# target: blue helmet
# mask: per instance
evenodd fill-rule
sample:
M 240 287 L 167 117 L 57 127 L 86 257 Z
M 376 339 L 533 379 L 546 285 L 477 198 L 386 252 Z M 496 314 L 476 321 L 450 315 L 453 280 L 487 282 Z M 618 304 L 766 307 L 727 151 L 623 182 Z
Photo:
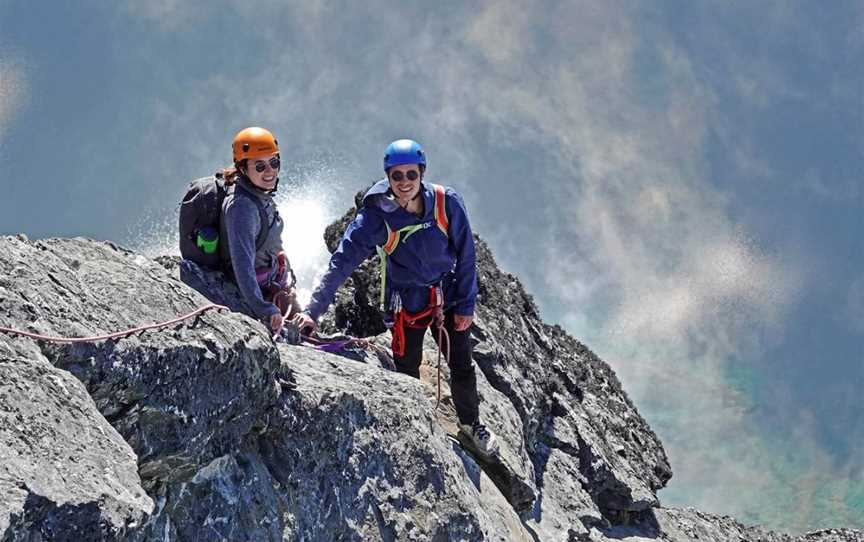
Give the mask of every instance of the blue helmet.
M 400 139 L 389 144 L 385 150 L 384 159 L 384 170 L 387 171 L 390 167 L 407 164 L 419 164 L 424 170 L 426 166 L 426 155 L 419 143 L 409 139 Z

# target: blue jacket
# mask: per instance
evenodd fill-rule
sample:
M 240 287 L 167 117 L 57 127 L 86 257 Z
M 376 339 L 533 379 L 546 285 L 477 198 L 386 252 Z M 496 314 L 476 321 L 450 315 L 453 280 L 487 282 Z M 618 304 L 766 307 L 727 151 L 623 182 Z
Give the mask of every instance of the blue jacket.
M 446 189 L 445 207 L 449 225 L 447 237 L 438 229 L 434 213 L 434 191 L 429 185 L 421 182 L 421 193 L 424 200 L 424 213 L 422 219 L 406 211 L 388 196 L 389 182 L 385 178 L 374 185 L 363 197 L 362 207 L 346 231 L 336 251 L 332 254 L 327 272 L 313 294 L 306 312 L 316 321 L 334 299 L 335 292 L 355 268 L 387 241 L 387 224 L 395 231 L 406 226 L 423 223 L 429 225 L 401 241 L 395 251 L 387 259 L 387 300 L 394 290 L 399 292 L 404 310 L 415 313 L 425 309 L 429 300 L 429 286 L 441 283 L 444 293 L 445 310 L 451 310 L 460 315 L 473 315 L 477 293 L 476 264 L 474 242 L 464 203 L 459 195 L 450 188 Z

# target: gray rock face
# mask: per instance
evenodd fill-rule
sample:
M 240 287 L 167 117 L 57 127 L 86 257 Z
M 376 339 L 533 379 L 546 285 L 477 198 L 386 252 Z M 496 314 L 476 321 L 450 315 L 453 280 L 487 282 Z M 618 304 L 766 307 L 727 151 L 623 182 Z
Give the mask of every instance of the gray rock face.
M 719 516 L 705 513 L 692 508 L 680 509 L 670 509 L 658 508 L 640 518 L 631 525 L 613 527 L 602 530 L 592 530 L 590 541 L 619 540 L 625 542 L 646 542 L 690 540 L 704 542 L 728 542 L 732 541 L 761 542 L 858 542 L 864 540 L 864 532 L 848 529 L 831 529 L 818 531 L 795 537 L 786 534 L 772 532 L 756 526 L 745 526 L 728 516 Z
M 537 485 L 556 492 L 556 479 L 579 480 L 582 491 L 594 502 L 594 511 L 611 518 L 621 511 L 636 512 L 648 510 L 658 504 L 655 492 L 666 484 L 672 473 L 661 444 L 630 401 L 611 369 L 580 343 L 567 335 L 559 328 L 546 325 L 540 321 L 532 300 L 513 277 L 499 272 L 486 245 L 478 241 L 478 263 L 482 301 L 478 313 L 476 360 L 492 386 L 504 393 L 519 413 L 525 438 L 537 476 Z M 548 481 L 545 477 L 550 461 L 553 465 L 553 476 Z M 596 517 L 593 512 L 584 517 Z
M 129 446 L 99 413 L 83 385 L 67 372 L 54 368 L 43 358 L 26 359 L 0 357 L 0 504 L 0 533 L 5 533 L 5 540 L 95 540 L 117 538 L 139 526 L 152 508 L 152 502 L 141 486 L 134 454 Z
M 545 325 L 516 278 L 500 272 L 486 246 L 478 243 L 482 297 L 473 331 L 483 418 L 501 439 L 501 457 L 481 462 L 458 443 L 445 365 L 440 408 L 436 410 L 436 350 L 428 337 L 421 381 L 386 370 L 388 356 L 355 348 L 338 356 L 307 347 L 272 342 L 266 327 L 240 313 L 212 311 L 169 327 L 105 341 L 61 345 L 0 332 L 0 539 L 5 540 L 569 540 L 793 540 L 695 511 L 659 509 L 655 493 L 672 475 L 661 444 L 632 405 L 609 367 L 559 328 Z M 165 257 L 155 262 L 113 245 L 80 239 L 56 239 L 32 242 L 20 237 L 0 237 L 0 326 L 51 335 L 90 336 L 168 320 L 207 304 L 207 298 L 180 281 L 180 274 L 208 297 L 243 311 L 237 292 L 220 277 Z M 340 291 L 337 304 L 326 318 L 330 330 L 347 329 L 353 335 L 379 335 L 384 327 L 374 305 L 377 296 L 373 262 L 367 262 Z M 799 540 L 864 540 L 855 530 L 811 534 Z M 371 340 L 386 347 L 388 333 Z
M 502 484 L 514 488 L 509 496 L 512 504 L 524 514 L 526 520 L 544 540 L 586 535 L 588 527 L 606 525 L 624 512 L 643 512 L 660 505 L 655 493 L 671 478 L 672 472 L 661 443 L 636 410 L 609 366 L 560 328 L 542 323 L 533 301 L 515 277 L 501 272 L 486 244 L 476 238 L 480 296 L 472 335 L 476 341 L 473 357 L 482 371 L 479 388 L 483 401 L 481 415 L 498 436 L 510 467 Z M 377 299 L 378 292 L 359 292 L 375 263 L 369 262 L 354 273 L 335 305 L 334 312 L 365 312 L 366 308 L 356 308 L 362 299 Z M 334 249 L 342 232 L 338 226 L 327 229 L 327 246 Z M 346 323 L 364 335 L 376 333 L 376 322 L 368 329 L 358 329 L 357 322 Z M 435 359 L 434 343 L 428 343 L 425 359 Z M 351 212 L 336 224 L 347 227 Z M 580 524 L 571 528 L 576 517 Z
M 370 540 L 434 539 L 439 540 L 530 540 L 515 511 L 491 486 L 477 467 L 441 429 L 419 382 L 406 376 L 345 361 L 331 355 L 284 346 L 280 348 L 284 362 L 293 369 L 298 386 L 284 395 L 279 415 L 275 416 L 266 459 L 274 476 L 285 490 L 289 508 L 295 511 L 286 527 L 292 538 Z

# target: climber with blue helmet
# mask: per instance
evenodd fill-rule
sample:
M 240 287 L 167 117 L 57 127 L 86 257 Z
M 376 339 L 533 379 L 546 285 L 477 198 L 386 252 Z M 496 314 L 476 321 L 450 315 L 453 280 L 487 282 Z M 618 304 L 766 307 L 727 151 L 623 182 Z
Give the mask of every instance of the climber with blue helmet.
M 332 254 L 327 271 L 313 294 L 305 312 L 302 328 L 314 328 L 314 323 L 333 301 L 337 289 L 357 266 L 377 251 L 381 259 L 381 306 L 393 336 L 394 363 L 399 372 L 418 378 L 425 331 L 434 322 L 447 330 L 450 340 L 450 368 L 452 397 L 459 420 L 459 429 L 477 451 L 486 456 L 496 455 L 498 448 L 496 438 L 480 420 L 477 386 L 469 333 L 478 292 L 474 242 L 464 203 L 454 189 L 424 182 L 428 158 L 418 142 L 400 138 L 386 147 L 383 164 L 386 178 L 379 181 L 368 190 L 354 219 L 347 228 L 337 250 Z

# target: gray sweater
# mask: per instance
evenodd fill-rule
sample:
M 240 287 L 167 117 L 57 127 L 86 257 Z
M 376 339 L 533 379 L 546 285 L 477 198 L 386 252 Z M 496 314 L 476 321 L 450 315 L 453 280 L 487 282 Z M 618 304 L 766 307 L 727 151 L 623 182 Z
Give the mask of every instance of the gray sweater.
M 277 307 L 264 299 L 256 278 L 256 269 L 266 268 L 273 269 L 277 266 L 277 254 L 283 250 L 282 243 L 283 222 L 278 212 L 277 207 L 270 194 L 255 187 L 247 179 L 240 177 L 237 182 L 245 189 L 236 188 L 224 199 L 220 224 L 220 247 L 223 251 L 223 257 L 230 256 L 235 280 L 244 299 L 256 318 L 267 319 L 280 311 Z M 261 227 L 261 215 L 252 197 L 261 199 L 269 221 L 269 232 L 263 245 L 256 252 L 256 240 Z

